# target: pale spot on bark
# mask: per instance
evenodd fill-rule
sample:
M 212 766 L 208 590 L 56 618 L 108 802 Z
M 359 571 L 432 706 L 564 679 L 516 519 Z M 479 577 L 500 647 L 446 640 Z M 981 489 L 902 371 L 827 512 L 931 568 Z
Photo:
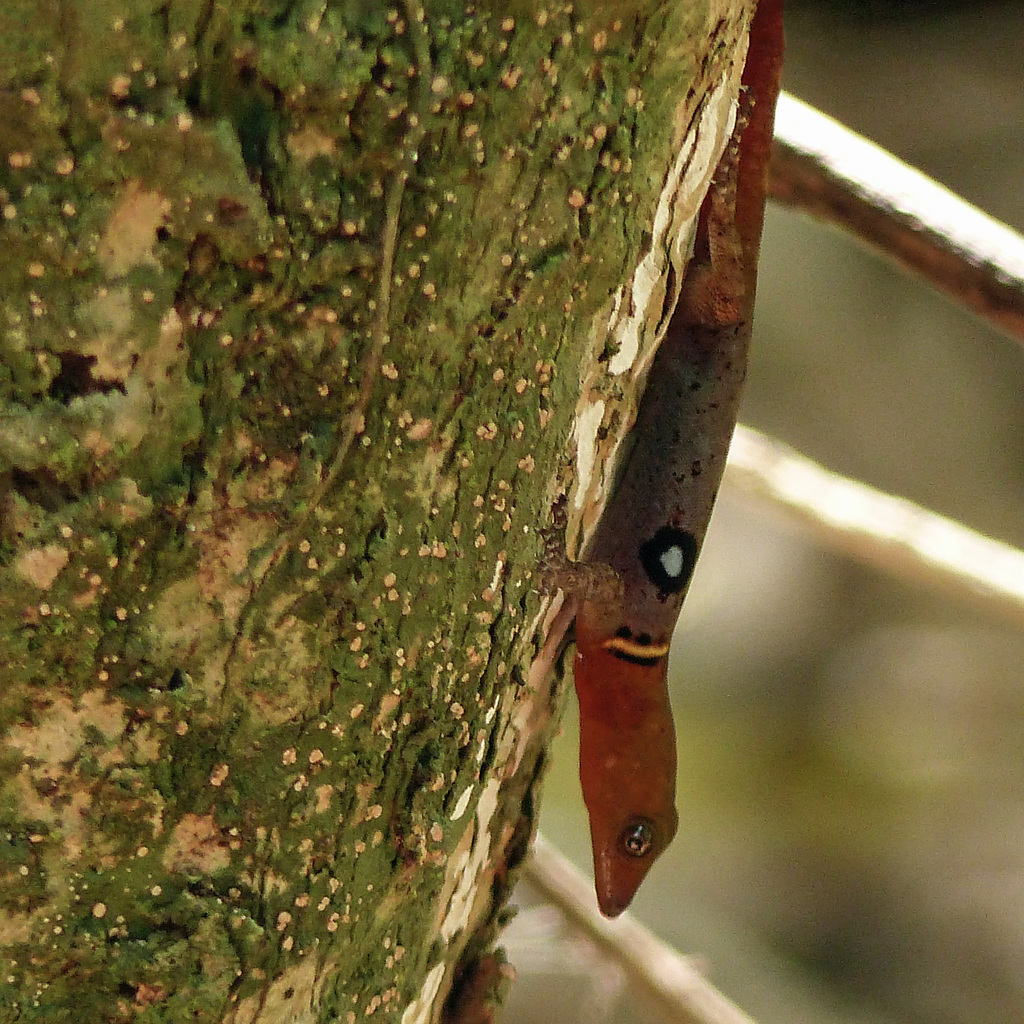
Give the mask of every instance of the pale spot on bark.
M 153 252 L 156 241 L 156 233 L 170 213 L 170 203 L 160 192 L 143 189 L 139 182 L 131 181 L 126 184 L 122 195 L 111 212 L 107 227 L 97 247 L 98 258 L 110 277 L 121 277 L 135 267 L 142 265 L 160 266 Z
M 66 548 L 52 544 L 27 551 L 16 560 L 14 567 L 15 571 L 20 577 L 40 590 L 48 590 L 60 572 L 68 562 L 70 556 Z
M 192 872 L 207 875 L 226 868 L 230 863 L 230 852 L 212 813 L 202 816 L 191 814 L 185 814 L 175 827 L 162 859 L 164 866 L 171 871 L 187 873 Z

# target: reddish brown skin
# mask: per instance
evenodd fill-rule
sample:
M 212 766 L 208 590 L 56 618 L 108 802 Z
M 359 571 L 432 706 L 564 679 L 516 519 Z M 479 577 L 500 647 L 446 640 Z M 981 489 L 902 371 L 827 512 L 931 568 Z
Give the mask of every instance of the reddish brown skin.
M 495 1024 L 497 1013 L 506 990 L 511 982 L 515 980 L 516 970 L 505 961 L 504 951 L 500 950 L 485 956 L 471 964 L 468 970 L 457 979 L 443 1011 L 442 1024 Z
M 590 819 L 598 903 L 605 916 L 615 917 L 629 905 L 646 874 L 674 836 L 678 820 L 675 804 L 676 741 L 666 680 L 668 646 L 708 524 L 735 424 L 746 365 L 775 106 L 779 86 L 783 46 L 781 0 L 760 0 L 753 22 L 743 80 L 754 100 L 738 151 L 722 161 L 730 187 L 717 182 L 703 208 L 696 246 L 673 317 L 652 369 L 633 434 L 636 439 L 604 514 L 584 554 L 584 561 L 613 568 L 620 584 L 613 596 L 588 593 L 577 611 L 574 676 L 580 707 L 580 775 Z M 640 820 L 650 841 L 641 854 L 623 839 Z
M 580 775 L 585 803 L 590 817 L 595 869 L 595 887 L 600 910 L 611 918 L 625 910 L 654 860 L 661 854 L 676 833 L 678 818 L 674 804 L 676 767 L 675 736 L 665 677 L 665 657 L 650 668 L 623 662 L 602 647 L 602 636 L 588 633 L 586 613 L 578 616 L 574 673 L 580 710 Z M 652 847 L 649 855 L 640 859 L 618 853 L 621 834 L 632 821 L 643 819 L 652 829 Z M 587 685 L 590 679 L 600 679 L 600 686 Z

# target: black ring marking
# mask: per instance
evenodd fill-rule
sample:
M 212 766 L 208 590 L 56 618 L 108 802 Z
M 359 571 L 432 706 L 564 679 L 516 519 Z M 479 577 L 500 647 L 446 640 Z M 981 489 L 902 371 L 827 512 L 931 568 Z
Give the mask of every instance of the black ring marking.
M 694 571 L 698 552 L 697 540 L 690 533 L 671 526 L 663 526 L 649 539 L 641 545 L 638 552 L 641 563 L 648 577 L 655 586 L 664 593 L 678 593 L 686 588 Z M 666 565 L 666 559 L 674 555 L 679 561 L 679 573 L 672 575 Z

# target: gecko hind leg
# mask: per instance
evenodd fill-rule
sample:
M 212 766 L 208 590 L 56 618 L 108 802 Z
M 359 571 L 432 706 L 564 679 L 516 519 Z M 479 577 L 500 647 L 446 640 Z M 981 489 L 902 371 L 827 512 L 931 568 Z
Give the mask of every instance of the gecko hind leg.
M 702 207 L 697 247 L 686 270 L 677 310 L 687 324 L 712 330 L 738 325 L 743 318 L 748 284 L 743 245 L 737 228 L 735 215 L 741 154 L 741 139 L 752 109 L 753 98 L 742 92 L 734 130 L 720 158 Z

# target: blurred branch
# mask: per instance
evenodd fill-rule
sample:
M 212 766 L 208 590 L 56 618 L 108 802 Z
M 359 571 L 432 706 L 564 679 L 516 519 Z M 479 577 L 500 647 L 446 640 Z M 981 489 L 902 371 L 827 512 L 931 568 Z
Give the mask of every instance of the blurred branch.
M 768 192 L 775 199 L 841 225 L 1024 343 L 1024 238 L 913 168 L 815 109 L 784 93 L 778 99 Z
M 830 471 L 775 440 L 749 428 L 738 425 L 730 451 L 725 481 L 746 493 L 769 500 L 832 547 L 891 574 L 936 585 L 959 596 L 969 593 L 976 599 L 1019 623 L 1024 621 L 1024 553 L 904 499 L 890 495 Z
M 601 916 L 597 909 L 592 886 L 554 847 L 538 834 L 525 869 L 526 878 L 545 898 L 614 959 L 640 993 L 676 1024 L 756 1024 L 753 1020 L 713 987 L 694 966 L 693 962 L 664 943 L 627 913 L 612 921 Z

